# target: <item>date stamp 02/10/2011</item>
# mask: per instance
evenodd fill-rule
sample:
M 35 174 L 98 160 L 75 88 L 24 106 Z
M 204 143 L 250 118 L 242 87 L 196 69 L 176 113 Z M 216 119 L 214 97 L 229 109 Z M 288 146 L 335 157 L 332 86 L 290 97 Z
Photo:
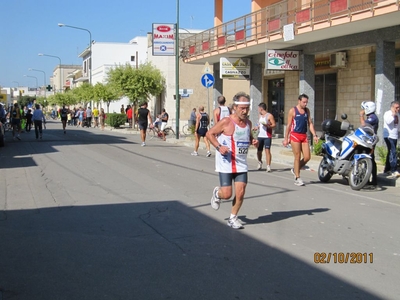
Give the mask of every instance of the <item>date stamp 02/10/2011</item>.
M 314 263 L 321 264 L 337 263 L 342 264 L 360 264 L 373 263 L 373 253 L 350 252 L 315 252 L 314 257 Z

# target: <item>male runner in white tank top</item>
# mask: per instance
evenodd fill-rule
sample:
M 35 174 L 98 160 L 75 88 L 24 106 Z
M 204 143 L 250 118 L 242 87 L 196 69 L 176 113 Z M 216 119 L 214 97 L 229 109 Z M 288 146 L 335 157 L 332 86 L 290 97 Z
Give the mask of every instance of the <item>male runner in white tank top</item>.
M 266 172 L 271 172 L 271 167 L 270 167 L 272 159 L 271 151 L 270 150 L 272 142 L 272 131 L 276 126 L 275 119 L 273 115 L 267 112 L 267 108 L 265 103 L 261 103 L 258 105 L 259 115 L 258 127 L 255 127 L 256 130 L 258 130 L 258 139 L 259 145 L 257 150 L 258 166 L 257 170 L 262 170 L 262 152 L 265 148 L 266 160 Z
M 214 116 L 213 122 L 214 120 L 214 125 L 218 123 L 219 121 L 225 117 L 229 116 L 231 113 L 231 111 L 229 107 L 225 106 L 226 101 L 225 97 L 221 95 L 217 99 L 217 101 L 219 105 L 219 107 L 215 108 L 213 112 L 213 118 Z
M 220 203 L 222 199 L 229 199 L 232 195 L 232 181 L 234 181 L 235 195 L 232 204 L 231 214 L 227 224 L 234 229 L 239 229 L 243 227 L 237 216 L 243 202 L 246 187 L 248 179 L 247 174 L 248 169 L 247 162 L 247 157 L 248 149 L 250 145 L 258 146 L 258 141 L 252 137 L 251 132 L 252 125 L 250 120 L 248 120 L 248 115 L 250 107 L 250 97 L 243 92 L 239 92 L 234 99 L 237 106 L 235 113 L 222 119 L 206 133 L 210 142 L 216 149 L 216 171 L 219 172 L 220 186 L 215 187 L 211 200 L 211 205 L 215 210 L 219 209 Z

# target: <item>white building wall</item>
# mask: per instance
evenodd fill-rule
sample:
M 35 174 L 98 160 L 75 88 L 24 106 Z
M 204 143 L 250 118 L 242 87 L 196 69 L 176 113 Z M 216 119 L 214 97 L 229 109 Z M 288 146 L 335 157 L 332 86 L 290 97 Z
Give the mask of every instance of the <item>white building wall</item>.
M 104 84 L 107 83 L 107 74 L 110 69 L 117 66 L 129 64 L 134 67 L 144 64 L 147 60 L 147 37 L 136 37 L 128 43 L 111 43 L 95 42 L 92 46 L 92 61 L 93 65 L 92 74 L 92 86 L 99 82 Z M 125 108 L 129 103 L 129 99 L 124 97 L 121 100 L 110 103 L 109 112 L 120 112 L 121 105 L 123 104 Z M 102 107 L 107 111 L 107 105 L 105 103 L 100 105 Z M 132 56 L 135 57 L 134 61 L 130 61 Z

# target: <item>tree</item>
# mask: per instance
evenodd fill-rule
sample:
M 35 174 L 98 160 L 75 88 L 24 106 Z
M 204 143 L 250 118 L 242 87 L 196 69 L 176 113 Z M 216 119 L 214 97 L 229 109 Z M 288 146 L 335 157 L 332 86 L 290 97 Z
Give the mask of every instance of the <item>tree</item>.
M 65 106 L 73 105 L 77 104 L 77 99 L 72 91 L 67 91 L 69 92 L 61 93 L 57 93 L 53 95 L 50 95 L 47 99 L 47 104 L 50 105 L 59 105 L 57 106 L 67 105 Z
M 22 108 L 29 105 L 29 104 L 34 102 L 36 100 L 36 96 L 23 96 L 17 101 L 20 107 Z
M 87 105 L 90 101 L 94 99 L 94 90 L 93 86 L 87 83 L 83 83 L 82 85 L 76 88 L 72 89 L 72 93 L 73 93 L 75 100 L 76 98 L 76 103 L 80 103 L 79 102 L 83 104 L 83 106 L 87 106 Z
M 93 100 L 97 102 L 103 101 L 107 103 L 107 113 L 109 113 L 109 106 L 111 102 L 116 101 L 119 99 L 118 94 L 114 88 L 109 84 L 97 83 L 94 87 L 93 92 L 94 96 Z
M 146 63 L 139 66 L 137 69 L 128 64 L 124 66 L 118 66 L 109 70 L 108 75 L 108 81 L 113 88 L 122 96 L 127 96 L 133 106 L 133 110 L 136 111 L 136 106 L 148 100 L 151 95 L 156 96 L 160 94 L 164 90 L 165 80 L 160 70 L 156 68 L 150 63 Z
M 46 108 L 46 107 L 48 104 L 47 99 L 44 97 L 38 97 L 35 102 L 35 103 L 40 105 L 41 107 Z

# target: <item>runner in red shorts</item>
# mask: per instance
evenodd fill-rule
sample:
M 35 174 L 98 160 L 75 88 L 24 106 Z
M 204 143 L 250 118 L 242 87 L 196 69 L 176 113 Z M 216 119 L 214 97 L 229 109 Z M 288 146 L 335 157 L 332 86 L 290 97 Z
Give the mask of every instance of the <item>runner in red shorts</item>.
M 290 170 L 294 174 L 295 180 L 294 184 L 303 187 L 304 183 L 300 177 L 300 169 L 305 166 L 311 157 L 310 148 L 308 143 L 307 132 L 308 127 L 314 138 L 314 142 L 318 143 L 318 137 L 316 134 L 314 126 L 312 122 L 309 109 L 307 107 L 309 97 L 302 93 L 298 98 L 298 103 L 296 107 L 291 108 L 288 114 L 288 125 L 285 134 L 283 145 L 287 146 L 290 142 L 294 156 L 294 168 Z M 304 158 L 301 158 L 302 154 Z

